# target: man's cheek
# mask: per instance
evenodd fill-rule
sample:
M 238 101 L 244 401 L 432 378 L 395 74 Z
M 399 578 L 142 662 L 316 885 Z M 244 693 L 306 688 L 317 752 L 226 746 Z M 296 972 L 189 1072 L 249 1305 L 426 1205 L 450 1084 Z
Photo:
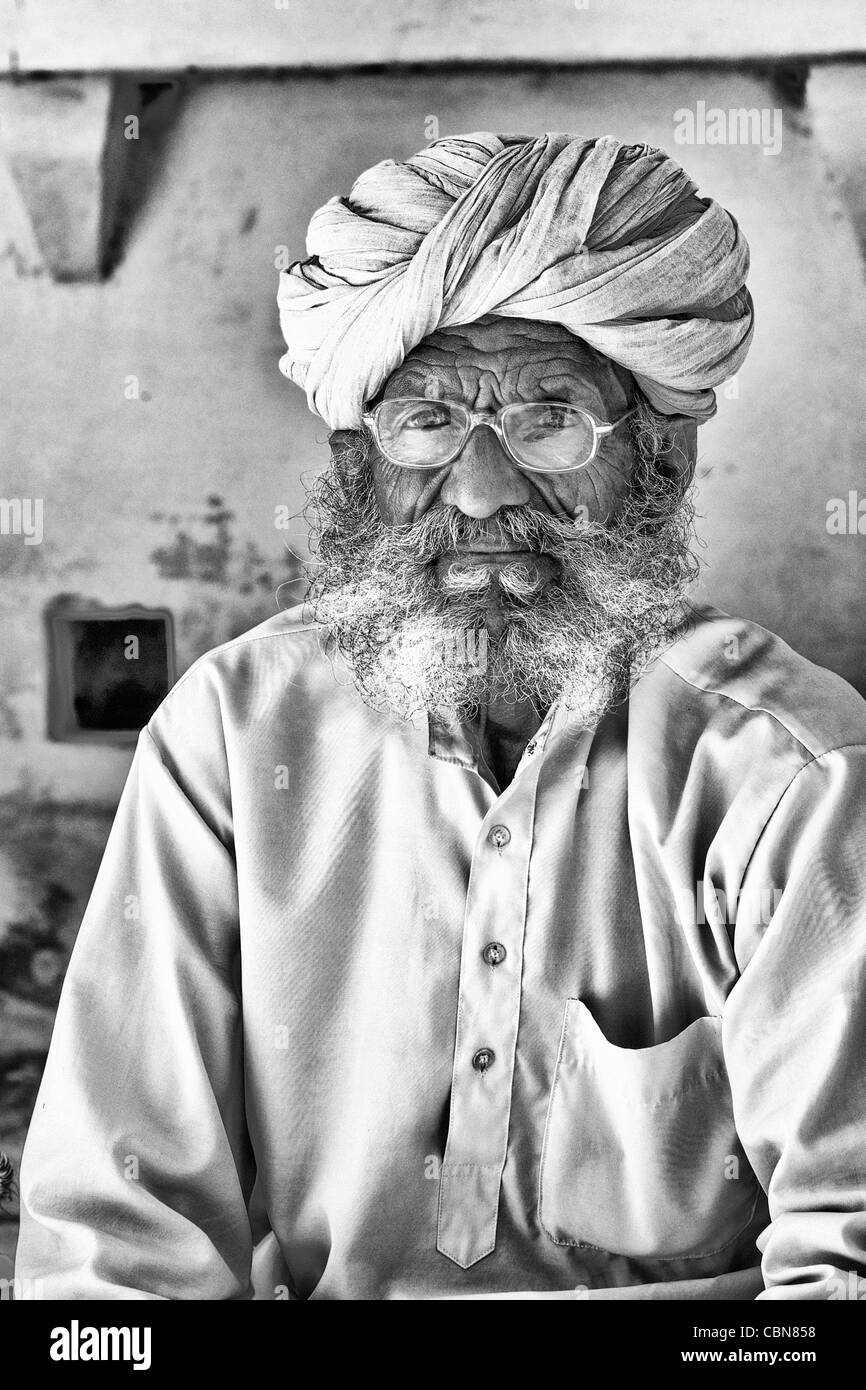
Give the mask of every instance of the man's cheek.
M 386 525 L 397 525 L 415 522 L 429 509 L 441 484 L 441 469 L 434 475 L 428 470 L 409 470 L 376 459 L 372 466 L 374 489 L 381 518 Z
M 373 469 L 374 490 L 381 518 L 387 524 L 401 524 L 413 520 L 416 505 L 422 486 L 421 480 L 403 470 L 380 464 L 374 464 Z
M 613 520 L 621 510 L 629 495 L 631 462 L 629 455 L 620 458 L 604 460 L 595 460 L 577 474 L 572 475 L 572 481 L 562 480 L 563 486 L 557 490 L 570 515 L 579 523 L 607 523 Z

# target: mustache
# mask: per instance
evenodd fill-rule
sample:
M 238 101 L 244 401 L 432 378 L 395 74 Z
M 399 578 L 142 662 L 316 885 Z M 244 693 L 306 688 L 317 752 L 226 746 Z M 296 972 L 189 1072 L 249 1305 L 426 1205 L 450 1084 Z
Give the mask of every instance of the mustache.
M 418 521 L 392 527 L 389 533 L 389 542 L 399 551 L 411 556 L 420 564 L 429 563 L 458 547 L 470 548 L 475 545 L 511 547 L 518 543 L 521 548 L 541 554 L 558 554 L 569 541 L 586 540 L 604 533 L 604 528 L 598 524 L 561 520 L 524 505 L 507 505 L 500 507 L 492 518 L 472 518 L 450 504 L 425 513 Z

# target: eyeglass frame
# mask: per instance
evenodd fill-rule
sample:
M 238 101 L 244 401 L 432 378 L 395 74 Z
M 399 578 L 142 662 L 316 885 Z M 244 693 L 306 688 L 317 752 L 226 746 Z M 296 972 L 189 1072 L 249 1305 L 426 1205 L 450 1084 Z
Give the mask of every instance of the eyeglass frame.
M 406 397 L 393 397 L 379 402 L 372 410 L 362 412 L 361 419 L 370 431 L 377 448 L 384 458 L 395 466 L 409 471 L 432 472 L 451 465 L 465 447 L 473 431 L 481 425 L 486 425 L 494 430 L 504 450 L 516 467 L 522 471 L 552 476 L 579 471 L 587 467 L 596 457 L 601 439 L 609 435 L 638 410 L 637 404 L 631 407 L 614 422 L 599 421 L 591 411 L 572 402 L 556 399 L 508 403 L 495 411 L 475 411 L 461 403 L 448 398 Z M 579 464 L 554 469 L 534 467 L 516 458 L 506 439 L 502 426 L 502 418 L 510 410 L 531 404 L 562 406 L 577 411 L 587 418 L 592 426 L 594 435 L 592 450 L 588 458 Z M 377 413 L 392 400 L 413 401 L 428 404 L 445 404 L 458 407 L 469 417 L 469 423 L 459 444 L 448 457 L 435 463 L 408 464 L 399 462 L 390 457 L 380 442 Z

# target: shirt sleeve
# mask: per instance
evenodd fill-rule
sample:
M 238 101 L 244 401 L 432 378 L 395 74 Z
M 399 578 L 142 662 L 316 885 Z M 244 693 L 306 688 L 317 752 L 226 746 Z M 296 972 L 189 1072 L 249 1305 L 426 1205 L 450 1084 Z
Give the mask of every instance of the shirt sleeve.
M 780 800 L 759 841 L 745 875 L 737 909 L 735 945 L 742 974 L 728 998 L 723 1018 L 723 1037 L 738 1133 L 748 1158 L 768 1195 L 771 1222 L 759 1238 L 765 1287 L 759 1299 L 850 1299 L 866 1274 L 866 764 L 866 748 L 857 744 L 815 757 L 796 776 Z
M 252 1239 L 248 1210 L 254 1169 L 244 1118 L 236 873 L 225 805 L 218 806 L 214 786 L 227 781 L 219 772 L 220 739 L 196 795 L 196 758 L 184 763 L 183 790 L 164 748 L 147 728 L 141 734 L 97 878 L 70 960 L 48 1057 L 21 1164 L 21 1226 L 16 1273 L 38 1299 L 249 1299 Z

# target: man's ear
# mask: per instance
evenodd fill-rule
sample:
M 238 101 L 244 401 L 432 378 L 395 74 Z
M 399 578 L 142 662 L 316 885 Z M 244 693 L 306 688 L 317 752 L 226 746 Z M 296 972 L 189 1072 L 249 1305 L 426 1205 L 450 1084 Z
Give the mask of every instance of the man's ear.
M 328 438 L 333 462 L 337 471 L 341 476 L 357 465 L 366 455 L 366 444 L 363 432 L 355 429 L 339 429 L 331 432 Z
M 686 487 L 693 479 L 697 458 L 697 422 L 693 417 L 685 415 L 660 416 L 667 442 L 664 454 L 665 465 L 672 475 L 678 477 Z

